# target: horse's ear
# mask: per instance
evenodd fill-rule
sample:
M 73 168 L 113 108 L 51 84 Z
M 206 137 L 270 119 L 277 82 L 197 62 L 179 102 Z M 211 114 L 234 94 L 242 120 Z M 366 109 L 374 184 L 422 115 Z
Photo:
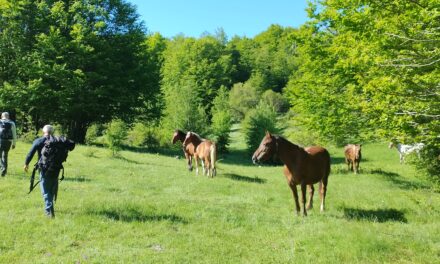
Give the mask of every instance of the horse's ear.
M 271 135 L 269 131 L 267 130 L 265 130 L 266 137 L 267 136 L 269 136 L 270 138 Z

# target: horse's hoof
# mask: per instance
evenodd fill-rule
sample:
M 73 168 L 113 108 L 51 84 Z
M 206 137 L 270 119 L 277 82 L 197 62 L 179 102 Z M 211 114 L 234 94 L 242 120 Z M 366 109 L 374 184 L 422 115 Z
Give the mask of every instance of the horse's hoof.
M 306 209 L 309 210 L 313 209 L 313 206 L 307 206 Z

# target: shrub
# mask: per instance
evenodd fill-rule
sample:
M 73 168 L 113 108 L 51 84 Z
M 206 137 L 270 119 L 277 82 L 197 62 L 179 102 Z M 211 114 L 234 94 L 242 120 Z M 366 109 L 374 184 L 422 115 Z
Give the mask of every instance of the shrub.
M 121 120 L 117 119 L 110 122 L 105 133 L 105 137 L 108 148 L 111 150 L 113 156 L 116 156 L 121 149 L 123 143 L 127 136 L 127 129 L 126 124 Z
M 98 124 L 91 124 L 93 125 L 89 126 L 86 132 L 85 138 L 85 142 L 88 146 L 89 145 L 97 143 L 97 141 L 98 137 L 102 136 L 102 126 Z
M 213 135 L 214 135 L 217 146 L 218 153 L 227 153 L 227 148 L 229 144 L 229 135 L 232 124 L 232 117 L 228 105 L 229 95 L 227 89 L 223 86 L 219 91 L 217 97 L 214 99 L 212 111 L 213 114 L 212 119 L 211 130 Z
M 247 145 L 247 149 L 249 153 L 253 153 L 258 147 L 261 141 L 264 136 L 266 131 L 277 134 L 281 132 L 281 129 L 277 125 L 277 115 L 275 111 L 268 105 L 263 102 L 259 102 L 261 103 L 254 109 L 249 112 L 244 119 L 243 124 L 245 139 Z
M 146 125 L 142 123 L 136 123 L 128 133 L 127 139 L 129 144 L 132 146 L 139 147 L 146 147 L 150 149 L 155 149 L 159 146 L 159 142 L 160 142 L 158 130 L 160 130 L 156 127 L 149 127 Z

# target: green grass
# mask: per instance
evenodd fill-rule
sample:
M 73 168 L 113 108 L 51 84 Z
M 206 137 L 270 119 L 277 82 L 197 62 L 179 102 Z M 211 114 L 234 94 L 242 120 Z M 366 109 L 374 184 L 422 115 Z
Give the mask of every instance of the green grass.
M 347 173 L 341 148 L 330 148 L 333 161 L 329 182 L 326 213 L 319 213 L 319 195 L 315 195 L 315 207 L 307 217 L 298 217 L 293 212 L 294 206 L 292 196 L 279 166 L 253 166 L 240 141 L 239 131 L 233 132 L 232 152 L 218 163 L 218 177 L 211 179 L 188 172 L 183 158 L 177 160 L 173 154 L 166 155 L 139 153 L 124 151 L 121 158 L 110 158 L 107 149 L 79 146 L 70 155 L 66 166 L 66 180 L 60 184 L 59 200 L 56 205 L 56 220 L 46 219 L 43 213 L 43 202 L 38 188 L 28 196 L 28 177 L 22 171 L 24 157 L 30 145 L 20 142 L 17 149 L 10 152 L 10 174 L 0 180 L 0 263 L 304 263 L 437 263 L 440 256 L 440 195 L 429 188 L 429 183 L 422 180 L 411 166 L 399 164 L 397 152 L 387 149 L 386 143 L 364 145 L 360 176 Z

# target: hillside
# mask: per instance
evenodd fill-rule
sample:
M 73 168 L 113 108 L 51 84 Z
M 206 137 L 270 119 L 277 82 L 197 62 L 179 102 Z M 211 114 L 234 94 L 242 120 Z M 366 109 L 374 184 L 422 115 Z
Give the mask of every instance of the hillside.
M 342 149 L 330 148 L 333 164 L 329 182 L 326 213 L 320 213 L 316 205 L 307 218 L 293 215 L 294 206 L 291 192 L 286 183 L 280 166 L 254 166 L 244 150 L 239 131 L 234 131 L 231 153 L 218 163 L 218 177 L 210 179 L 187 172 L 184 158 L 176 159 L 175 155 L 122 151 L 122 158 L 109 158 L 107 150 L 95 147 L 78 146 L 70 155 L 66 166 L 66 179 L 60 185 L 59 199 L 56 205 L 56 219 L 50 220 L 43 215 L 43 202 L 38 188 L 28 196 L 28 176 L 22 172 L 23 158 L 31 145 L 19 142 L 17 149 L 10 152 L 10 173 L 4 178 L 0 178 L 0 263 L 293 263 L 435 263 L 440 255 L 440 194 L 433 192 L 427 183 L 416 177 L 417 172 L 408 165 L 400 165 L 397 152 L 387 148 L 386 144 L 369 144 L 364 146 L 360 175 L 346 173 Z

